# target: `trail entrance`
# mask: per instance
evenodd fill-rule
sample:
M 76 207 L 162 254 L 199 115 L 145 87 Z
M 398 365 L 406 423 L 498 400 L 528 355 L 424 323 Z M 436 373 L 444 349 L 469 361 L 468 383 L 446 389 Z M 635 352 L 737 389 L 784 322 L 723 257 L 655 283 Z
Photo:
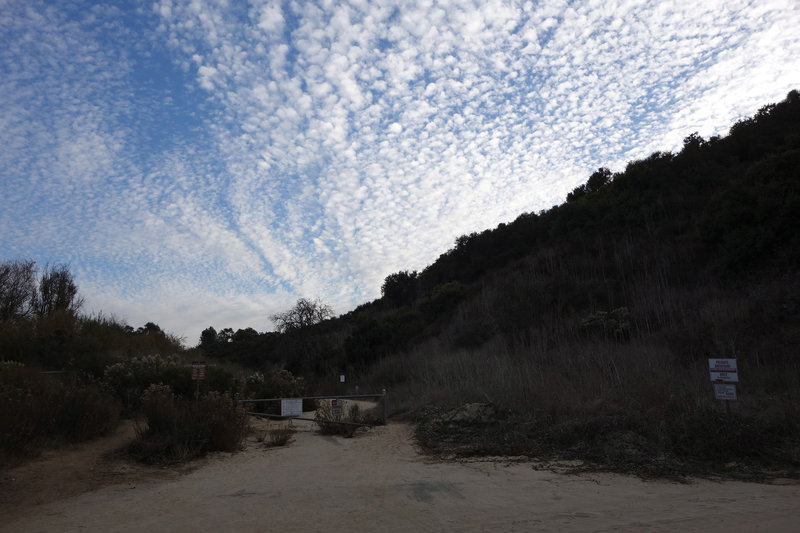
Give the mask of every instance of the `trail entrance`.
M 376 400 L 380 408 L 380 418 L 381 424 L 385 425 L 387 421 L 386 392 L 384 388 L 380 393 L 370 394 L 340 395 L 312 396 L 293 398 L 277 398 L 237 399 L 237 404 L 249 404 L 254 405 L 266 403 L 279 403 L 280 413 L 269 413 L 252 410 L 245 411 L 250 415 L 268 418 L 302 420 L 318 422 L 318 418 L 312 418 L 304 416 L 303 405 L 305 401 L 316 401 L 318 412 L 320 408 L 319 402 L 330 401 L 330 412 L 338 418 L 344 414 L 345 405 L 346 401 L 370 400 Z M 346 425 L 371 426 L 376 424 L 355 422 L 344 420 L 326 420 L 326 422 Z

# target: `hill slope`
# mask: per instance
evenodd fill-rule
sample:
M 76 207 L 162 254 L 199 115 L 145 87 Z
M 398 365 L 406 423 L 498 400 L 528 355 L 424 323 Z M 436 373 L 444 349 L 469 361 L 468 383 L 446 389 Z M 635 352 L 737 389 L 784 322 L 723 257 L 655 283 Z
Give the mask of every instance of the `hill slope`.
M 539 213 L 523 214 L 511 223 L 457 239 L 454 247 L 421 272 L 399 272 L 385 278 L 382 297 L 338 318 L 285 334 L 249 334 L 246 341 L 206 347 L 219 355 L 266 367 L 283 366 L 326 385 L 343 371 L 364 386 L 389 387 L 396 411 L 421 415 L 420 441 L 432 449 L 463 453 L 511 453 L 577 456 L 607 465 L 663 473 L 697 463 L 718 470 L 732 461 L 795 468 L 800 462 L 800 373 L 797 356 L 800 334 L 800 96 L 793 90 L 782 103 L 765 106 L 753 117 L 735 124 L 726 138 L 704 139 L 692 133 L 677 154 L 657 152 L 615 174 L 600 168 L 561 205 Z M 741 379 L 731 417 L 713 394 L 708 371 L 708 357 L 737 357 Z M 469 402 L 491 403 L 489 421 L 462 426 L 425 408 L 451 409 Z

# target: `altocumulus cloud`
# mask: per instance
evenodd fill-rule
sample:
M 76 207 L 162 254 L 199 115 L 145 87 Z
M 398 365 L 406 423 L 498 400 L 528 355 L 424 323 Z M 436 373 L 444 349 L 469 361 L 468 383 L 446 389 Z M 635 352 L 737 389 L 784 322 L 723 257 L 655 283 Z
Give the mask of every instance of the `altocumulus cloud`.
M 600 165 L 620 170 L 626 161 L 660 150 L 676 149 L 687 134 L 724 134 L 731 123 L 796 88 L 800 66 L 800 7 L 794 0 L 689 2 L 497 1 L 208 2 L 160 0 L 145 8 L 74 3 L 67 6 L 27 0 L 5 2 L 0 14 L 0 143 L 1 257 L 69 262 L 92 309 L 113 313 L 136 324 L 153 321 L 195 343 L 204 326 L 268 329 L 267 314 L 288 307 L 298 296 L 321 297 L 341 313 L 378 295 L 383 277 L 400 269 L 421 269 L 449 247 L 457 236 L 552 206 Z

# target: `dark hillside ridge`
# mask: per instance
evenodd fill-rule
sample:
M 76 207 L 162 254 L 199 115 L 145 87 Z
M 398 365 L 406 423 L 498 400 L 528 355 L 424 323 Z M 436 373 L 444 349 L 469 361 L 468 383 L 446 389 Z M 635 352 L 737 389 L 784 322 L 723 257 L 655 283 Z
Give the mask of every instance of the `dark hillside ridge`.
M 325 321 L 302 332 L 259 334 L 252 330 L 232 332 L 227 342 L 202 346 L 206 354 L 265 369 L 284 367 L 305 376 L 367 375 L 372 364 L 392 354 L 405 352 L 432 339 L 439 339 L 447 349 L 474 348 L 494 339 L 511 346 L 537 336 L 536 330 L 549 330 L 545 343 L 553 343 L 572 335 L 587 335 L 586 318 L 624 308 L 627 338 L 653 333 L 682 320 L 680 306 L 697 306 L 674 296 L 707 291 L 760 291 L 762 300 L 775 291 L 784 293 L 779 304 L 792 309 L 793 290 L 756 288 L 779 280 L 786 287 L 796 287 L 800 256 L 800 94 L 793 90 L 782 103 L 766 105 L 753 117 L 733 124 L 728 137 L 705 139 L 689 134 L 680 153 L 657 152 L 613 174 L 602 168 L 590 176 L 586 184 L 574 189 L 563 204 L 538 213 L 527 213 L 497 228 L 459 237 L 453 247 L 419 273 L 402 271 L 386 277 L 381 297 L 335 319 Z M 697 338 L 680 348 L 694 355 L 711 348 Z
M 735 124 L 728 137 L 705 140 L 689 134 L 680 153 L 655 153 L 616 174 L 600 168 L 561 205 L 539 214 L 527 214 L 496 229 L 459 238 L 455 246 L 419 274 L 403 272 L 387 277 L 382 298 L 343 318 L 351 323 L 339 364 L 365 370 L 366 381 L 386 386 L 397 400 L 396 411 L 410 413 L 419 423 L 417 437 L 424 449 L 443 455 L 516 455 L 578 459 L 593 467 L 661 476 L 708 474 L 751 479 L 800 475 L 800 376 L 797 356 L 800 334 L 800 97 L 793 90 L 783 102 L 762 108 L 754 117 Z M 729 413 L 714 395 L 709 376 L 709 357 L 736 358 L 740 377 Z M 471 421 L 454 422 L 453 414 L 467 410 L 494 414 Z M 461 409 L 478 401 L 484 407 Z
M 797 356 L 800 332 L 800 94 L 793 90 L 783 102 L 763 107 L 754 117 L 734 124 L 728 137 L 705 139 L 691 133 L 678 154 L 657 152 L 615 174 L 599 168 L 560 205 L 539 213 L 528 213 L 494 229 L 463 236 L 422 273 L 402 271 L 386 277 L 380 298 L 338 318 L 284 334 L 232 335 L 232 342 L 210 346 L 216 354 L 270 370 L 283 367 L 307 379 L 319 392 L 341 390 L 339 374 L 363 389 L 390 390 L 390 412 L 417 420 L 417 440 L 426 451 L 447 456 L 506 455 L 577 459 L 592 467 L 659 476 L 694 474 L 753 479 L 800 476 L 800 375 Z M 714 396 L 707 363 L 711 357 L 736 358 L 740 377 L 730 414 Z M 491 413 L 477 420 L 455 420 L 453 412 Z
M 387 276 L 382 289 L 382 298 L 362 306 L 342 318 L 344 322 L 358 324 L 348 345 L 369 352 L 368 360 L 402 349 L 422 339 L 439 335 L 455 306 L 488 284 L 508 284 L 527 263 L 550 263 L 550 267 L 572 272 L 575 283 L 565 280 L 559 296 L 562 307 L 587 314 L 625 304 L 624 292 L 636 275 L 660 276 L 663 283 L 680 290 L 720 285 L 729 287 L 796 274 L 800 260 L 800 94 L 792 90 L 784 101 L 763 107 L 754 117 L 735 123 L 727 137 L 704 140 L 694 133 L 688 136 L 680 153 L 657 152 L 642 160 L 630 162 L 624 171 L 614 174 L 603 168 L 592 174 L 586 184 L 574 189 L 565 203 L 540 213 L 524 213 L 511 223 L 457 238 L 455 245 L 420 273 L 403 271 Z M 504 305 L 503 314 L 513 313 L 513 301 L 519 298 L 524 285 L 515 290 L 509 287 L 511 304 Z M 350 364 L 366 362 L 351 349 L 344 355 Z M 567 302 L 565 293 L 574 293 L 574 299 Z M 548 276 L 546 268 L 538 274 Z
M 800 95 L 793 90 L 782 103 L 764 106 L 754 117 L 735 123 L 727 137 L 705 140 L 693 133 L 685 139 L 683 150 L 677 154 L 657 152 L 645 159 L 629 163 L 624 171 L 613 175 L 601 168 L 583 185 L 572 192 L 565 203 L 539 214 L 525 213 L 509 224 L 500 224 L 497 228 L 459 237 L 455 246 L 417 276 L 414 294 L 423 295 L 437 285 L 451 281 L 469 283 L 492 271 L 543 247 L 567 244 L 574 249 L 584 248 L 597 240 L 627 235 L 667 242 L 685 237 L 688 245 L 700 246 L 719 274 L 738 274 L 750 266 L 786 268 L 797 265 L 800 248 L 798 238 L 800 151 Z M 608 175 L 607 181 L 592 185 L 595 175 Z

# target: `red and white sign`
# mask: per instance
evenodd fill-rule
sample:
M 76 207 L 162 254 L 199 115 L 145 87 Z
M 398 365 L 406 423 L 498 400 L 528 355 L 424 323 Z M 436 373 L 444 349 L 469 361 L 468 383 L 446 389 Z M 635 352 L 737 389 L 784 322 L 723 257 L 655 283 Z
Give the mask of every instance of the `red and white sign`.
M 711 359 L 710 357 L 709 362 L 710 376 L 712 382 L 725 383 L 738 383 L 738 376 L 736 359 Z
M 191 379 L 197 381 L 205 379 L 206 369 L 206 363 L 203 361 L 193 361 L 192 366 Z

